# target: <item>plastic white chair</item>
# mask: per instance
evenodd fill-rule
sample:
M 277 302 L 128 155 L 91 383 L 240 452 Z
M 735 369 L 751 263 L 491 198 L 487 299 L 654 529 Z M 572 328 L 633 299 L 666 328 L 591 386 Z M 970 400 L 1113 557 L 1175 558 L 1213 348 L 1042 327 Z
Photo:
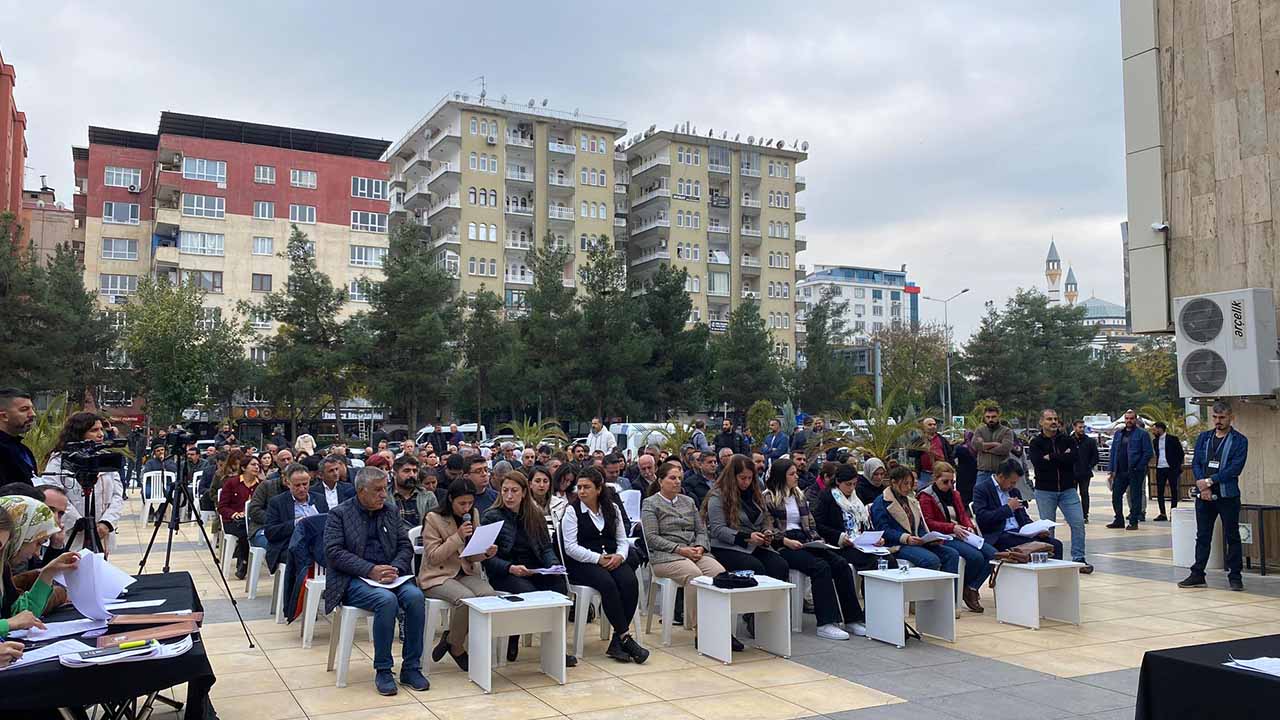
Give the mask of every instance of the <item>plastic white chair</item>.
M 279 563 L 273 576 L 272 605 L 276 624 L 285 624 L 286 621 L 284 611 L 284 581 L 287 576 L 288 571 L 288 567 L 286 563 Z
M 302 618 L 302 648 L 311 648 L 314 634 L 315 626 L 321 607 L 320 603 L 326 586 L 325 568 L 313 563 L 313 577 L 307 579 L 304 584 L 304 608 Z
M 152 508 L 157 508 L 165 502 L 165 495 L 166 487 L 176 480 L 176 473 L 169 471 L 150 471 L 143 474 L 143 484 L 149 497 L 144 497 L 142 501 L 139 520 L 140 524 L 146 524 L 148 515 Z
M 327 667 L 328 672 L 337 669 L 336 686 L 340 688 L 347 687 L 350 660 L 353 650 L 357 621 L 368 618 L 370 642 L 374 642 L 373 635 L 373 613 L 356 607 L 340 605 L 335 612 L 330 637 L 329 657 Z
M 645 633 L 650 634 L 654 612 L 655 593 L 660 592 L 658 608 L 662 625 L 661 642 L 664 647 L 671 645 L 672 629 L 674 623 L 675 607 L 677 595 L 680 586 L 671 578 L 657 577 L 649 567 L 649 581 L 643 594 L 646 600 L 645 625 Z M 691 623 L 689 614 L 685 612 L 686 629 L 690 628 Z M 645 537 L 646 547 L 648 543 L 641 523 L 641 536 Z
M 957 572 L 958 576 L 955 582 L 956 591 L 955 608 L 955 616 L 959 618 L 960 613 L 963 602 L 963 593 L 966 562 L 964 557 L 959 557 Z
M 190 491 L 194 504 L 188 508 L 189 515 L 189 519 L 195 519 L 199 510 L 199 484 L 203 476 L 205 471 L 195 471 L 192 476 L 192 480 L 190 486 Z
M 584 644 L 585 638 L 584 634 L 590 610 L 595 607 L 600 627 L 602 641 L 609 638 L 610 625 L 602 610 L 601 597 L 595 589 L 584 585 L 576 585 L 569 583 L 568 588 L 574 602 L 574 656 L 579 658 L 583 657 Z M 560 525 L 560 519 L 555 519 L 557 538 L 563 537 Z M 559 541 L 554 545 L 558 554 L 562 553 Z M 561 557 L 561 564 L 565 559 Z
M 246 587 L 247 599 L 252 600 L 256 598 L 259 581 L 261 572 L 266 563 L 266 549 L 249 544 L 249 561 L 248 572 L 246 576 Z M 246 506 L 244 519 L 246 530 L 246 538 L 252 537 L 248 534 L 249 528 L 249 519 Z
M 794 586 L 791 590 L 791 600 L 790 604 L 792 633 L 802 633 L 804 599 L 810 582 L 810 578 L 798 570 L 790 570 L 788 579 Z
M 224 526 L 221 535 L 221 571 L 224 577 L 228 577 L 234 566 L 234 557 L 238 542 L 238 538 L 227 532 Z M 220 497 L 222 493 L 221 487 L 218 492 L 218 499 L 220 502 Z

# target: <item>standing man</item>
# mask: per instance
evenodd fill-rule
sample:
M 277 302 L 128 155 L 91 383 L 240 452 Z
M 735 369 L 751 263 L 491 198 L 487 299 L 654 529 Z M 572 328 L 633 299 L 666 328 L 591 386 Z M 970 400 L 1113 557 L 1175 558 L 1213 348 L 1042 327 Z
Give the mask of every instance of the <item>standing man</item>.
M 1226 401 L 1217 401 L 1212 408 L 1213 429 L 1200 434 L 1195 443 L 1192 466 L 1198 492 L 1195 502 L 1197 526 L 1195 561 L 1188 577 L 1179 583 L 1179 588 L 1206 586 L 1204 570 L 1209 556 L 1215 520 L 1221 517 L 1225 547 L 1225 562 L 1230 590 L 1242 591 L 1242 549 L 1239 527 L 1241 496 L 1239 476 L 1247 460 L 1249 440 L 1232 426 L 1234 412 Z
M 742 448 L 743 444 L 741 436 L 734 431 L 733 423 L 726 417 L 722 422 L 722 428 L 720 433 L 716 435 L 713 442 L 714 448 L 718 451 L 722 449 L 727 448 L 731 450 L 733 454 L 745 454 Z
M 1105 527 L 1112 529 L 1125 528 L 1129 530 L 1136 530 L 1142 513 L 1142 487 L 1145 482 L 1147 468 L 1153 454 L 1153 444 L 1146 431 L 1137 426 L 1137 413 L 1131 409 L 1124 413 L 1124 428 L 1115 433 L 1111 445 L 1109 482 L 1112 492 L 1112 501 L 1115 520 Z M 1123 500 L 1126 489 L 1129 493 L 1129 519 L 1126 527 L 1123 516 Z
M 438 506 L 438 500 L 434 493 L 422 487 L 418 480 L 419 463 L 415 457 L 404 455 L 395 460 L 393 467 L 394 488 L 393 497 L 403 521 L 407 527 L 420 527 L 428 512 Z
M 689 444 L 699 452 L 706 452 L 713 449 L 706 439 L 705 430 L 705 421 L 701 419 L 696 419 L 693 423 L 693 431 L 691 435 Z
M 600 451 L 606 454 L 612 453 L 617 444 L 616 437 L 603 424 L 601 418 L 597 417 L 593 417 L 591 421 L 591 431 L 587 437 L 587 444 L 588 448 L 591 452 Z
M 1052 409 L 1044 409 L 1040 420 L 1041 434 L 1030 441 L 1028 454 L 1035 469 L 1035 498 L 1041 520 L 1057 521 L 1057 509 L 1061 509 L 1071 530 L 1071 560 L 1085 564 L 1079 571 L 1085 574 L 1092 573 L 1093 567 L 1087 563 L 1085 548 L 1085 523 L 1075 475 L 1076 443 L 1060 431 L 1058 414 Z
M 983 424 L 976 429 L 971 440 L 971 448 L 976 458 L 977 472 L 976 486 L 992 479 L 994 473 L 1003 461 L 1007 460 L 1013 448 L 1013 430 L 1002 424 L 1000 418 L 1000 408 L 995 405 L 988 405 L 983 412 Z
M 922 490 L 932 485 L 932 471 L 934 463 L 941 462 L 953 463 L 954 455 L 952 446 L 937 430 L 938 424 L 936 419 L 930 417 L 923 420 L 921 424 L 920 447 L 907 453 L 914 459 L 917 476 L 917 489 Z
M 768 424 L 770 432 L 765 436 L 762 448 L 764 454 L 770 464 L 779 459 L 790 451 L 790 439 L 782 431 L 780 422 L 777 418 L 769 420 Z
M 32 397 L 27 392 L 14 388 L 1 388 L 0 393 L 0 485 L 12 482 L 20 482 L 34 486 L 33 478 L 36 471 L 36 463 L 34 455 L 30 449 L 24 445 L 22 435 L 30 430 L 36 417 Z
M 1075 445 L 1075 461 L 1074 472 L 1081 501 L 1084 519 L 1087 524 L 1089 517 L 1089 487 L 1095 467 L 1099 464 L 1099 454 L 1096 440 L 1086 434 L 1084 420 L 1075 420 L 1073 424 L 1073 433 L 1071 438 Z
M 1168 521 L 1165 513 L 1164 494 L 1165 485 L 1168 484 L 1170 496 L 1170 509 L 1176 509 L 1179 500 L 1178 493 L 1179 480 L 1185 455 L 1180 439 L 1168 433 L 1165 422 L 1158 421 L 1153 424 L 1154 455 L 1156 459 L 1156 483 L 1159 514 L 1154 521 Z
M 792 433 L 790 445 L 790 450 L 793 457 L 806 451 L 806 446 L 811 436 L 812 417 L 806 417 L 801 425 Z

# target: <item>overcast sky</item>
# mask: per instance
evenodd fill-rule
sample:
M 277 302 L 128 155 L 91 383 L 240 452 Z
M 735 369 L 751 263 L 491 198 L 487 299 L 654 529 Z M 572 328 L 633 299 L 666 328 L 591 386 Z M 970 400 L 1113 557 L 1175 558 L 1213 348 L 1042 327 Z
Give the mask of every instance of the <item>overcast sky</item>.
M 926 294 L 947 295 L 967 286 L 973 291 L 952 304 L 950 316 L 960 338 L 969 335 L 989 299 L 1001 302 L 1017 287 L 1044 287 L 1043 262 L 1051 236 L 1080 279 L 1081 293 L 1123 303 L 1119 224 L 1125 211 L 1118 3 L 1102 0 L 1069 3 L 983 0 L 934 2 L 724 3 L 396 3 L 246 2 L 64 5 L 0 0 L 0 52 L 17 70 L 16 102 L 28 116 L 28 188 L 44 173 L 68 205 L 73 184 L 70 145 L 86 143 L 89 124 L 155 133 L 160 111 L 171 110 L 396 140 L 448 91 L 477 91 L 483 74 L 491 97 L 548 98 L 550 107 L 624 119 L 631 133 L 688 120 L 700 129 L 809 141 L 811 158 L 799 167 L 809 185 L 797 200 L 809 213 L 799 230 L 810 242 L 801 262 L 896 268 L 903 263 Z M 924 301 L 922 318 L 942 320 L 941 306 Z

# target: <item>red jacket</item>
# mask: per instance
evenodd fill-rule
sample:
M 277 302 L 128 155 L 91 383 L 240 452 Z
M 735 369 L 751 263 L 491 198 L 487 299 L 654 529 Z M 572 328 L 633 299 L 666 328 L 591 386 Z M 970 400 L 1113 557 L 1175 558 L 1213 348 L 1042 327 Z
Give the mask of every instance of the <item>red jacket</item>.
M 245 486 L 240 479 L 240 474 L 227 477 L 224 481 L 217 505 L 217 509 L 224 523 L 238 522 L 232 518 L 233 513 L 245 512 L 253 491 Z
M 942 507 L 934 493 L 933 484 L 916 494 L 927 525 L 930 530 L 950 535 L 954 533 L 955 523 L 948 522 Z M 976 527 L 958 491 L 952 488 L 952 503 L 960 524 L 976 532 Z

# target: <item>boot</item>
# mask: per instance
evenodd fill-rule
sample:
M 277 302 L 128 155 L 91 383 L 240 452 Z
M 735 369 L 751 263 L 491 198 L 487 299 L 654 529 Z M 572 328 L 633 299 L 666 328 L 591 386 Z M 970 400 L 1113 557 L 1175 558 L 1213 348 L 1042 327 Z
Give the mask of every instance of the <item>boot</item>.
M 247 573 L 247 561 L 239 558 L 236 562 L 236 568 L 235 575 L 238 580 L 245 580 Z
M 621 641 L 622 647 L 636 664 L 642 664 L 649 658 L 650 652 L 646 649 L 639 645 L 637 641 L 629 633 Z
M 516 662 L 518 656 L 520 644 L 520 636 L 511 636 L 508 640 L 506 656 L 508 662 Z
M 622 643 L 620 635 L 615 634 L 612 639 L 606 651 L 607 656 L 620 662 L 627 663 L 634 662 L 631 654 L 627 652 Z
M 984 609 L 980 601 L 979 592 L 974 589 L 965 587 L 963 591 L 963 601 L 970 611 L 977 613 L 983 613 Z

